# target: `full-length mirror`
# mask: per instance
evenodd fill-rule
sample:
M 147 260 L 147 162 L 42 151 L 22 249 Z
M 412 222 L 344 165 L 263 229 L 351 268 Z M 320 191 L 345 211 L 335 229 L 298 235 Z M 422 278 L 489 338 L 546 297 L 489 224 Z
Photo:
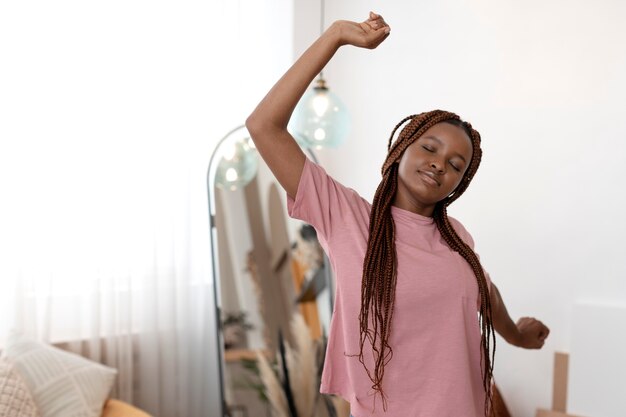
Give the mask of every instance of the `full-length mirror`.
M 227 134 L 217 146 L 211 161 L 207 181 L 210 211 L 216 303 L 219 321 L 216 325 L 219 354 L 219 382 L 222 400 L 222 411 L 216 415 L 239 416 L 258 415 L 260 409 L 269 414 L 270 407 L 257 363 L 258 355 L 265 355 L 270 361 L 280 353 L 282 339 L 287 347 L 298 344 L 293 318 L 297 313 L 303 318 L 310 340 L 320 346 L 329 326 L 333 300 L 333 284 L 327 259 L 317 240 L 313 227 L 288 217 L 286 210 L 286 197 L 269 169 L 257 153 L 244 126 L 239 126 Z M 309 150 L 309 157 L 315 160 L 315 155 Z M 317 372 L 311 378 L 318 378 Z

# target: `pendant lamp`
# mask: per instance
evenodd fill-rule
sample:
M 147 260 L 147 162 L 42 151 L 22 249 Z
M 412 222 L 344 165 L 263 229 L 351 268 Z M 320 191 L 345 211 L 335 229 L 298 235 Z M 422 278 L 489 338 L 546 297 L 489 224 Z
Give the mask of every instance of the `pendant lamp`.
M 245 187 L 255 176 L 258 168 L 258 153 L 250 136 L 245 126 L 240 126 L 227 134 L 218 144 L 215 153 L 215 157 L 218 162 L 215 174 L 215 184 L 222 189 L 233 190 Z
M 342 144 L 345 140 L 349 131 L 350 120 L 346 107 L 337 96 L 330 91 L 321 71 L 314 87 L 303 96 L 297 105 L 288 126 L 289 130 L 301 147 L 318 149 L 326 147 L 334 148 Z M 324 0 L 320 0 L 320 37 L 324 29 Z

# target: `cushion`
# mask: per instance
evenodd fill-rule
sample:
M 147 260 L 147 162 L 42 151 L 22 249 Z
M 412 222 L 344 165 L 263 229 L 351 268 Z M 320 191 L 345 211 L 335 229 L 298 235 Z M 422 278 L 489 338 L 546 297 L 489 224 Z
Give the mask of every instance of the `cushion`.
M 28 388 L 23 380 L 10 363 L 4 359 L 0 359 L 0 416 L 5 417 L 39 417 L 34 401 Z
M 24 379 L 33 396 L 35 402 L 42 417 L 99 417 L 117 374 L 116 370 L 86 359 L 82 357 L 30 339 L 17 332 L 12 332 L 9 337 L 3 354 Z

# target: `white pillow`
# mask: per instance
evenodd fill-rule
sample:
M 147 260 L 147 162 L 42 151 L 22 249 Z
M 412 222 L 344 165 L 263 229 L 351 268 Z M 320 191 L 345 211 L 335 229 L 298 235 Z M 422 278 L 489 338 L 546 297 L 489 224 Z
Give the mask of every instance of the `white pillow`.
M 5 417 L 38 417 L 39 415 L 30 392 L 24 381 L 9 362 L 0 358 L 0 416 Z
M 9 360 L 24 379 L 32 394 L 42 417 L 99 417 L 114 382 L 117 372 L 116 370 L 86 359 L 82 357 L 30 339 L 17 332 L 12 332 L 9 337 L 3 354 Z

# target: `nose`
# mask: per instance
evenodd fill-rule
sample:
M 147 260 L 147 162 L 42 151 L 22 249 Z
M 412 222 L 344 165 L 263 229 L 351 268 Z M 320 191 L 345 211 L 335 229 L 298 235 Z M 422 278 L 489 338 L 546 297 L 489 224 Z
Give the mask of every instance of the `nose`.
M 441 174 L 444 172 L 444 165 L 441 161 L 435 160 L 433 160 L 430 165 L 435 171 Z

